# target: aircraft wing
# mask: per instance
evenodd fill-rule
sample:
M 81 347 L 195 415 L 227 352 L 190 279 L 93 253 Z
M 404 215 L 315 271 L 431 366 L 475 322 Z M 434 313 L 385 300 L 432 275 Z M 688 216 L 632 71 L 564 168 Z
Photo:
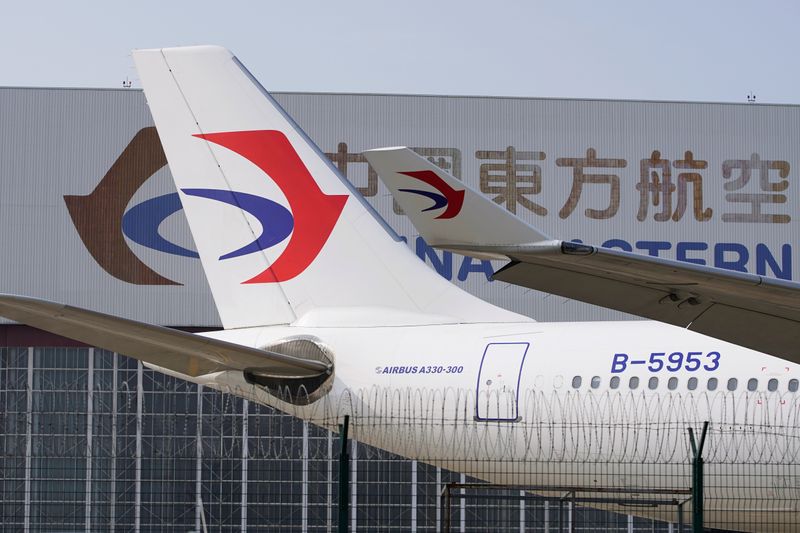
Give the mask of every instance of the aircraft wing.
M 129 356 L 160 367 L 191 376 L 198 376 L 220 371 L 254 369 L 284 377 L 309 377 L 318 376 L 329 370 L 325 363 L 257 349 L 177 330 L 143 323 L 49 301 L 13 295 L 0 295 L 0 315 L 31 326 Z
M 511 261 L 493 275 L 495 279 L 671 324 L 795 362 L 800 362 L 800 284 L 751 274 L 664 259 L 566 241 L 547 239 L 542 233 L 407 148 L 368 150 L 365 155 L 426 241 L 432 246 L 479 258 L 506 259 Z M 457 193 L 463 193 L 459 211 L 448 218 L 442 218 Z M 431 204 L 432 195 L 441 195 L 447 200 L 443 205 Z M 425 181 L 417 179 L 421 172 L 430 173 Z

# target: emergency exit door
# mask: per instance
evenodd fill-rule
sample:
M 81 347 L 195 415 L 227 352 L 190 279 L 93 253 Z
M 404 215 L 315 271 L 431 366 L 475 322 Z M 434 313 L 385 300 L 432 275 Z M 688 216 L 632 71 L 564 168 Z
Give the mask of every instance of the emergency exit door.
M 519 420 L 518 407 L 518 402 L 521 374 L 527 352 L 529 348 L 529 343 L 491 343 L 486 346 L 480 366 L 477 384 L 476 399 L 476 419 L 480 420 L 501 421 L 515 421 Z

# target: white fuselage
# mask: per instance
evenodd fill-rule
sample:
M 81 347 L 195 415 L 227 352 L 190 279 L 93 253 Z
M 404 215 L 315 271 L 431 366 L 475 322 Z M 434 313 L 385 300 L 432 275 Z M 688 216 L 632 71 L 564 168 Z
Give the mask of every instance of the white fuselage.
M 449 283 L 421 262 L 229 51 L 216 46 L 137 50 L 133 55 L 183 209 L 225 331 L 207 335 L 265 351 L 257 354 L 224 344 L 160 355 L 155 347 L 187 341 L 128 321 L 29 299 L 7 298 L 6 312 L 61 333 L 88 336 L 135 350 L 141 359 L 182 371 L 217 368 L 226 370 L 189 379 L 269 405 L 333 430 L 346 414 L 353 415 L 352 435 L 361 442 L 495 483 L 546 486 L 689 488 L 690 480 L 687 427 L 712 422 L 706 454 L 706 524 L 764 531 L 772 524 L 796 522 L 796 473 L 797 365 L 677 328 L 648 322 L 541 324 L 487 303 Z M 408 149 L 381 152 L 393 155 L 383 174 L 416 177 L 406 212 L 430 245 L 475 244 L 478 258 L 505 258 L 509 254 L 484 249 L 499 243 L 564 254 L 564 248 L 535 229 Z M 302 382 L 315 392 L 306 401 L 284 402 L 263 386 L 297 388 Z M 300 355 L 333 360 L 333 375 L 321 386 L 314 372 L 323 366 L 287 359 Z M 718 476 L 743 464 L 749 466 L 748 478 Z M 622 289 L 602 283 L 596 289 L 626 297 Z M 658 290 L 672 291 L 678 275 L 658 284 Z M 778 514 L 766 521 L 754 506 L 762 506 Z M 123 331 L 107 335 L 101 324 L 116 324 Z M 657 270 L 641 279 L 661 280 Z M 636 504 L 636 514 L 652 512 Z M 152 337 L 135 342 L 141 331 Z M 727 500 L 714 500 L 724 488 Z M 738 508 L 722 510 L 721 502 Z
M 208 335 L 257 347 L 298 335 L 317 337 L 334 356 L 334 384 L 325 397 L 307 406 L 290 405 L 245 382 L 238 371 L 217 374 L 194 380 L 270 405 L 333 430 L 345 414 L 353 414 L 353 438 L 397 454 L 456 470 L 490 482 L 533 485 L 620 486 L 686 488 L 690 486 L 688 426 L 698 430 L 707 419 L 717 431 L 710 434 L 706 448 L 706 525 L 738 523 L 741 529 L 752 529 L 764 510 L 781 513 L 776 525 L 799 518 L 791 482 L 774 485 L 775 476 L 791 481 L 799 475 L 794 431 L 800 409 L 797 381 L 800 368 L 795 364 L 676 327 L 646 321 L 634 322 L 472 324 L 375 327 L 310 327 L 280 326 L 216 332 Z M 728 468 L 751 462 L 748 481 L 732 491 L 749 503 L 736 514 L 714 502 L 715 484 L 732 483 L 724 475 Z M 780 438 L 762 431 L 766 427 L 782 429 Z

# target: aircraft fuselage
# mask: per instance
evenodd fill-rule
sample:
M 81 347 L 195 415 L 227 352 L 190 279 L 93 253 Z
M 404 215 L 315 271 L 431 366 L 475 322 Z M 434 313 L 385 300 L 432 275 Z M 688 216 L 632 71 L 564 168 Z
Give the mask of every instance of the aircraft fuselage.
M 736 497 L 759 502 L 759 510 L 790 514 L 775 523 L 797 519 L 795 487 L 800 471 L 795 465 L 799 446 L 791 436 L 774 437 L 763 428 L 795 428 L 800 406 L 798 365 L 676 327 L 646 321 L 630 322 L 466 324 L 376 327 L 310 327 L 278 326 L 208 334 L 260 348 L 279 339 L 301 336 L 319 339 L 334 355 L 333 385 L 324 397 L 306 406 L 289 404 L 244 381 L 240 372 L 226 372 L 195 380 L 283 410 L 334 431 L 344 414 L 353 414 L 353 437 L 364 443 L 492 482 L 533 485 L 628 486 L 643 488 L 688 488 L 690 484 L 687 426 L 698 430 L 704 420 L 713 423 L 706 450 L 706 516 L 708 525 L 738 523 L 751 528 L 759 515 L 743 507 L 736 516 L 713 499 L 726 482 L 725 472 L 736 464 L 753 463 L 747 484 L 734 490 Z

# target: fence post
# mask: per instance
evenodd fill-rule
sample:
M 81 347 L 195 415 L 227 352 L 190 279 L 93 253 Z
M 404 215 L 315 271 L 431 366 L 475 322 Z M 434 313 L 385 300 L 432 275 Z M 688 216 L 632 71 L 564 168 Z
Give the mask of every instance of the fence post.
M 569 533 L 576 533 L 576 495 L 575 491 L 572 491 L 571 496 L 569 515 Z
M 443 488 L 441 495 L 442 503 L 443 520 L 441 533 L 450 533 L 451 529 L 451 483 L 447 483 Z
M 349 476 L 350 470 L 348 450 L 348 439 L 349 415 L 344 415 L 344 424 L 339 424 L 340 445 L 339 466 L 338 505 L 338 533 L 347 533 L 349 525 Z
M 704 489 L 703 485 L 704 477 L 703 468 L 704 462 L 702 456 L 705 441 L 709 422 L 704 422 L 699 444 L 695 440 L 694 433 L 692 428 L 688 428 L 693 457 L 692 458 L 692 529 L 693 533 L 700 533 L 704 530 L 703 501 L 703 493 Z

